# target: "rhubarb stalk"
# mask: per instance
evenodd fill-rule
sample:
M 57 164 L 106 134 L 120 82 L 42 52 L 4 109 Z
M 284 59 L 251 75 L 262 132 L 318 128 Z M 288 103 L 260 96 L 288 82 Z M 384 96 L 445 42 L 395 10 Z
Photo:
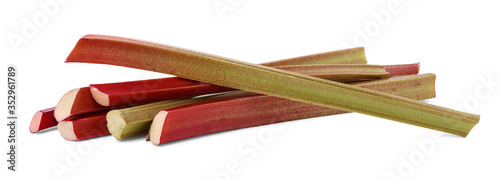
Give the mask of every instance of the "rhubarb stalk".
M 235 89 L 189 80 L 177 77 L 166 78 L 103 84 L 96 84 L 90 85 L 92 95 L 96 102 L 104 106 L 131 106 L 170 99 L 190 97 L 233 90 Z M 342 82 L 350 82 L 370 80 L 381 79 L 396 75 L 402 75 L 417 74 L 419 70 L 419 66 L 417 62 L 416 64 L 394 65 L 388 65 L 384 66 L 380 65 L 350 64 L 305 65 L 277 66 L 275 68 L 317 77 L 330 80 Z
M 169 99 L 183 97 L 190 97 L 212 93 L 234 90 L 232 89 L 204 83 L 187 80 L 180 78 L 165 78 L 161 79 L 149 80 L 107 84 L 91 85 L 92 94 L 97 101 L 103 101 L 103 97 L 109 102 L 112 95 L 115 99 L 119 96 L 123 99 L 130 99 L 128 93 L 143 96 L 147 96 L 148 101 L 163 99 Z M 162 110 L 179 106 L 210 100 L 210 98 L 196 98 L 198 99 L 164 101 L 140 106 L 110 111 L 107 116 L 108 128 L 111 134 L 119 140 L 140 135 L 147 133 L 150 123 L 155 115 Z M 405 74 L 403 75 L 417 74 L 419 70 L 419 64 L 398 65 L 395 67 L 392 65 L 381 66 L 383 65 L 347 64 L 333 65 L 306 65 L 278 66 L 274 68 L 310 75 L 332 80 L 349 81 L 355 81 L 373 79 L 386 78 L 390 75 L 386 68 L 391 66 L 394 71 L 399 70 L 398 75 Z M 148 90 L 131 90 L 141 85 L 141 83 L 146 83 L 150 86 L 158 85 L 157 88 L 152 88 Z
M 305 103 L 272 96 L 262 95 L 251 95 L 253 96 L 237 97 L 214 100 L 165 110 L 158 113 L 155 117 L 152 123 L 150 133 L 150 140 L 156 145 L 177 140 L 205 134 L 256 126 L 313 117 L 343 113 L 347 111 Z M 421 100 L 435 97 L 434 85 L 435 81 L 435 74 L 425 74 L 400 77 L 396 77 L 393 79 L 373 81 L 354 84 L 361 87 L 399 95 L 405 97 Z
M 177 77 L 167 78 L 116 83 L 102 84 L 94 84 L 90 85 L 92 94 L 97 102 L 103 106 L 133 106 L 139 104 L 143 104 L 175 98 L 193 97 L 194 96 L 233 90 L 235 89 L 198 82 Z M 348 49 L 322 53 L 304 56 L 264 63 L 262 65 L 273 67 L 279 66 L 281 68 L 287 68 L 283 66 L 298 65 L 310 65 L 314 64 L 318 65 L 335 64 L 367 64 L 363 46 L 356 48 Z M 407 65 L 401 68 L 408 68 Z M 322 75 L 327 75 L 324 71 Z M 404 69 L 399 69 L 403 71 Z
M 214 95 L 209 97 L 181 100 L 171 100 L 122 109 L 112 110 L 107 114 L 108 128 L 112 135 L 119 140 L 144 134 L 148 132 L 152 120 L 159 111 L 181 106 L 190 104 L 232 97 L 236 97 L 234 93 L 232 96 L 226 94 L 222 95 Z M 431 74 L 427 74 L 425 75 L 415 75 L 395 77 L 385 80 L 370 81 L 363 83 L 355 83 L 353 84 L 361 87 L 393 94 L 409 98 L 420 100 L 427 99 L 435 97 L 434 87 L 435 75 Z M 300 110 L 305 116 L 309 115 L 311 116 L 322 114 L 315 111 L 317 107 L 314 105 L 306 103 L 302 104 L 304 109 Z M 324 115 L 331 114 L 335 114 L 338 110 L 332 109 L 333 112 L 325 111 Z M 272 106 L 273 100 L 269 100 L 269 103 L 263 103 L 264 106 Z M 296 113 L 296 111 L 281 111 L 278 113 Z M 252 122 L 261 120 L 259 117 L 251 120 Z M 248 112 L 255 113 L 255 109 L 249 109 Z M 240 115 L 245 115 L 245 112 L 237 111 Z M 287 120 L 292 120 L 295 118 L 288 118 L 284 117 Z M 231 109 L 227 108 L 227 112 L 230 113 Z M 251 94 L 243 94 L 239 94 L 241 96 Z M 198 119 L 186 119 L 187 121 Z M 295 103 L 295 101 L 290 101 L 290 103 Z M 281 98 L 278 98 L 281 103 Z M 270 120 L 268 119 L 262 119 L 263 120 Z
M 80 62 L 106 64 L 122 66 L 170 74 L 189 79 L 228 87 L 295 100 L 379 117 L 446 132 L 465 137 L 479 120 L 479 115 L 471 114 L 429 104 L 414 100 L 393 95 L 331 81 L 276 69 L 195 51 L 148 42 L 117 37 L 97 35 L 86 35 L 80 39 L 66 60 L 66 62 Z

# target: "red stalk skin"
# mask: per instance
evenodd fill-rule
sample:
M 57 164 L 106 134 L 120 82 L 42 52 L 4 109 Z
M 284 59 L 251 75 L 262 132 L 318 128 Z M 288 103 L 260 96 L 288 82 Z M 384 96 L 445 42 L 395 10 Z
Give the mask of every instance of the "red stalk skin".
M 168 78 L 165 78 L 146 80 L 133 81 L 117 83 L 99 84 L 93 84 L 89 87 L 107 95 L 109 100 L 109 106 L 120 107 L 132 106 L 171 99 L 191 97 L 208 94 L 236 90 L 231 88 L 205 83 L 195 81 L 177 77 L 172 77 Z M 415 63 L 416 64 L 388 65 L 384 66 L 386 71 L 389 72 L 389 76 L 404 75 L 418 74 L 419 70 L 419 64 Z
M 51 107 L 53 108 L 48 108 L 43 110 L 37 111 L 33 117 L 31 122 L 30 125 L 30 131 L 31 133 L 35 133 L 48 128 L 52 127 L 57 126 L 58 123 L 54 116 L 54 113 L 55 107 Z
M 78 141 L 96 137 L 107 135 L 111 134 L 110 133 L 107 128 L 107 124 L 106 117 L 107 111 L 106 111 L 104 112 L 103 112 L 92 114 L 81 116 L 76 116 L 76 117 L 63 120 L 65 122 L 71 122 L 73 126 L 73 130 L 76 137 Z
M 420 63 L 414 63 L 412 64 L 391 65 L 385 65 L 385 67 L 384 67 L 386 72 L 389 72 L 389 77 L 394 76 L 403 75 L 418 74 L 420 69 Z
M 159 143 L 157 145 L 178 140 L 206 134 L 257 126 L 301 119 L 335 114 L 348 113 L 349 111 L 342 110 L 305 103 L 277 97 L 260 94 L 215 100 L 168 109 L 161 112 L 166 112 Z M 429 96 L 421 96 L 398 91 L 396 86 L 392 85 L 373 85 L 369 83 L 362 82 L 353 84 L 361 87 L 385 92 L 420 100 L 431 97 Z M 422 81 L 414 81 L 408 84 L 414 86 L 422 85 Z M 247 111 L 255 111 L 253 114 Z M 434 76 L 433 74 L 424 74 Z

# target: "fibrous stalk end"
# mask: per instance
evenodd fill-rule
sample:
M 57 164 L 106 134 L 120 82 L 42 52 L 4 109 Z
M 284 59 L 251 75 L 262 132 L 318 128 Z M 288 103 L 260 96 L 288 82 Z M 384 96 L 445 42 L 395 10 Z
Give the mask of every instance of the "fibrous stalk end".
M 58 122 L 60 122 L 65 119 L 69 117 L 71 114 L 72 107 L 75 101 L 77 95 L 80 90 L 80 88 L 76 89 L 74 89 L 64 94 L 63 96 L 58 103 L 56 107 L 54 112 L 54 116 Z
M 166 117 L 168 113 L 169 112 L 164 111 L 160 111 L 155 117 L 152 122 L 149 134 L 149 140 L 155 145 L 159 145 L 165 120 L 164 120 Z
M 64 120 L 58 123 L 57 127 L 62 137 L 67 140 L 72 141 L 76 141 L 78 140 L 74 131 L 73 124 L 71 121 L 66 121 Z
M 125 120 L 122 116 L 119 111 L 113 110 L 112 110 L 108 112 L 106 116 L 107 123 L 107 127 L 109 131 L 116 139 L 120 140 L 122 139 L 123 129 L 127 124 Z

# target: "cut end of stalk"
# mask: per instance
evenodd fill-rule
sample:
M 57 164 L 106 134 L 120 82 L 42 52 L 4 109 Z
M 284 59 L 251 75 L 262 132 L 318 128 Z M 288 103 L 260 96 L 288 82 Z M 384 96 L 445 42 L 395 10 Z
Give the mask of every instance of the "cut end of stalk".
M 168 112 L 164 111 L 160 111 L 155 117 L 152 122 L 149 134 L 149 138 L 151 142 L 155 145 L 159 145 L 160 144 L 161 136 L 165 120 L 166 116 L 167 116 Z
M 58 122 L 60 122 L 65 119 L 71 116 L 71 113 L 72 107 L 75 101 L 76 97 L 80 90 L 80 88 L 76 89 L 74 89 L 70 91 L 63 95 L 63 96 L 58 103 L 56 107 L 54 112 L 54 116 Z
M 79 140 L 77 138 L 73 127 L 73 123 L 70 121 L 60 121 L 57 127 L 62 137 L 67 140 L 71 141 L 75 141 Z
M 103 111 L 109 110 L 110 107 L 103 106 L 97 103 L 92 96 L 91 92 L 89 87 L 83 87 L 81 88 L 74 89 L 63 95 L 56 107 L 54 112 L 54 116 L 58 122 L 74 116 L 88 114 Z
M 33 117 L 30 124 L 30 131 L 31 133 L 35 133 L 41 130 L 38 128 L 40 127 L 41 117 L 42 119 L 43 113 L 41 111 L 37 111 Z
M 106 116 L 107 123 L 107 127 L 109 131 L 116 139 L 121 140 L 123 131 L 124 128 L 127 124 L 125 120 L 122 116 L 119 111 L 115 110 L 112 110 L 108 112 Z
M 110 106 L 110 102 L 108 94 L 102 92 L 97 88 L 90 86 L 90 90 L 93 97 L 95 101 L 99 104 L 103 106 Z

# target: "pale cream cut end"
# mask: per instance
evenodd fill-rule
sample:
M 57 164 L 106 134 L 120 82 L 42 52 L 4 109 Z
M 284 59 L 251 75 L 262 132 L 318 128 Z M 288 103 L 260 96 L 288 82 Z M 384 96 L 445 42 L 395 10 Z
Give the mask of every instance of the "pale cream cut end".
M 126 125 L 127 124 L 125 120 L 122 116 L 120 112 L 116 110 L 112 110 L 108 112 L 106 116 L 107 123 L 107 127 L 109 131 L 116 139 L 120 140 L 123 138 L 121 138 L 123 130 Z
M 74 89 L 64 94 L 58 103 L 54 111 L 54 115 L 55 119 L 59 122 L 65 119 L 71 115 L 71 111 L 77 95 L 80 90 L 80 88 L 76 89 Z
M 33 117 L 30 124 L 30 131 L 31 133 L 35 133 L 39 131 L 40 121 L 41 123 L 41 118 L 43 114 L 42 112 L 38 111 L 37 111 Z
M 103 93 L 96 88 L 94 87 L 90 87 L 90 90 L 93 97 L 95 101 L 99 104 L 103 106 L 110 106 L 110 102 L 109 97 L 107 94 Z
M 164 111 L 160 111 L 154 118 L 151 125 L 150 130 L 148 135 L 150 140 L 154 145 L 158 145 L 160 144 L 160 140 L 164 124 L 166 116 L 167 116 L 168 112 Z
M 67 140 L 72 141 L 76 141 L 77 139 L 76 135 L 73 128 L 73 123 L 69 121 L 62 121 L 58 123 L 57 127 L 62 137 Z

